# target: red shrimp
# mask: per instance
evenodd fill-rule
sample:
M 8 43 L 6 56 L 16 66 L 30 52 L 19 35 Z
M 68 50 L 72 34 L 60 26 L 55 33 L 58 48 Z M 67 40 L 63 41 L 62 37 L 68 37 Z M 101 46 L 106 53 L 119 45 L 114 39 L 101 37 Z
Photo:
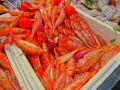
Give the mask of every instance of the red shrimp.
M 82 85 L 83 86 L 90 78 L 90 72 L 86 72 L 82 74 L 79 78 L 69 85 L 64 88 L 63 90 L 75 90 L 75 89 L 78 85 Z
M 26 53 L 28 54 L 41 55 L 41 54 L 43 51 L 40 47 L 28 42 L 27 41 L 15 38 L 15 35 L 11 35 L 12 38 L 15 44 L 20 48 Z
M 71 22 L 71 20 L 66 17 L 65 22 L 64 22 L 66 27 L 69 29 L 72 29 Z
M 58 63 L 58 64 L 63 63 L 64 63 L 73 57 L 76 52 L 84 50 L 85 48 L 81 46 L 80 45 L 77 49 L 64 55 L 59 57 L 56 59 Z
M 56 20 L 58 15 L 58 10 L 57 12 L 58 8 L 59 7 L 55 6 L 54 7 L 52 11 L 52 23 L 54 27 L 55 21 Z
M 22 11 L 17 17 L 10 25 L 12 27 L 16 27 L 17 26 L 19 21 L 23 14 Z
M 9 17 L 0 17 L 0 23 L 4 23 L 9 24 L 15 20 L 16 18 L 16 16 L 13 16 Z
M 40 15 L 39 11 L 36 11 L 34 19 L 35 19 L 35 22 L 34 22 L 31 35 L 28 37 L 29 38 L 27 39 L 31 41 L 34 36 L 39 29 L 40 27 L 41 22 L 42 23 L 41 15 Z
M 66 16 L 64 9 L 62 9 L 59 16 L 58 17 L 55 23 L 54 30 L 56 28 L 61 24 L 62 24 Z
M 120 53 L 120 46 L 119 45 L 115 45 L 111 47 L 110 47 L 109 51 L 103 55 L 101 59 L 100 60 L 100 67 L 102 68 L 105 64 L 111 60 L 112 60 L 113 56 L 115 56 L 119 51 Z
M 94 66 L 99 60 L 100 62 L 101 57 L 109 50 L 108 47 L 107 47 L 100 49 L 96 49 L 92 51 L 87 54 L 85 54 L 84 58 L 79 61 L 80 63 L 78 64 L 79 70 L 78 68 L 79 72 L 84 72 L 89 71 L 90 67 Z
M 4 26 L 2 30 L 0 30 L 0 37 L 5 36 L 9 36 L 10 31 L 11 32 L 15 34 L 21 34 L 26 33 L 26 30 L 22 28 L 18 28 L 9 26 L 5 26 L 5 28 Z
M 54 86 L 54 90 L 61 90 L 65 87 L 66 81 L 66 75 L 65 70 L 66 72 L 66 67 L 64 67 L 60 75 L 56 81 Z
M 23 13 L 24 18 L 25 17 L 32 18 L 35 14 L 31 12 L 25 12 L 14 10 L 7 10 L 6 12 L 14 16 L 18 16 L 19 14 Z
M 53 90 L 52 84 L 50 76 L 50 72 L 51 66 L 50 64 L 45 71 L 43 73 L 42 77 L 43 85 L 45 86 L 46 90 Z
M 43 69 L 44 70 L 46 70 L 50 63 L 49 59 L 46 52 L 45 52 L 41 54 L 41 61 Z
M 42 66 L 40 61 L 39 56 L 32 56 L 30 62 L 33 67 L 33 68 L 38 76 L 40 79 L 43 73 L 43 71 Z
M 91 79 L 97 72 L 100 68 L 99 61 L 93 68 L 93 70 L 89 71 L 87 76 L 82 78 L 84 78 L 84 80 L 77 86 L 76 86 L 75 90 L 80 90 L 87 82 L 87 80 L 88 82 L 90 78 Z

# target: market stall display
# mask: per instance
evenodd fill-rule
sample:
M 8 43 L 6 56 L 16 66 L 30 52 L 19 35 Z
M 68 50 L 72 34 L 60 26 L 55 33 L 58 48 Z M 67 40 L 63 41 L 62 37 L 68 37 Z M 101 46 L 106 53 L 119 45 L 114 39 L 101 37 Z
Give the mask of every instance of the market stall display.
M 114 41 L 109 44 L 109 43 L 104 37 L 97 33 L 93 31 L 86 20 L 77 12 L 76 12 L 74 8 L 68 4 L 71 2 L 65 2 L 64 0 L 59 3 L 59 6 L 55 5 L 54 1 L 47 1 L 45 2 L 41 1 L 36 5 L 28 4 L 27 3 L 25 7 L 21 7 L 23 11 L 11 10 L 9 10 L 1 6 L 0 10 L 7 13 L 11 14 L 11 15 L 10 19 L 9 17 L 0 18 L 0 22 L 4 24 L 4 26 L 1 26 L 0 36 L 6 36 L 6 42 L 1 43 L 2 47 L 1 48 L 4 52 L 4 49 L 5 45 L 9 43 L 10 44 L 14 43 L 23 51 L 34 70 L 44 86 L 46 90 L 50 89 L 51 90 L 57 90 L 61 89 L 66 90 L 80 89 L 106 64 L 111 60 L 113 56 L 120 52 L 120 45 L 114 42 Z M 69 12 L 68 6 L 70 9 L 71 7 L 74 12 Z

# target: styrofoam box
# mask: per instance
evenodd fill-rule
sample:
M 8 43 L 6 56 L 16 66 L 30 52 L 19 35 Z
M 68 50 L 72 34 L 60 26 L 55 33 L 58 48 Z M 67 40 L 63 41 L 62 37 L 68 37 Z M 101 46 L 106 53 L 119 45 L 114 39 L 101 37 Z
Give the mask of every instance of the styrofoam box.
M 112 60 L 105 65 L 104 68 L 100 69 L 100 71 L 92 78 L 85 84 L 81 90 L 96 90 L 99 85 L 101 85 L 106 78 L 110 76 L 109 75 L 120 65 L 120 53 L 118 54 L 112 58 Z M 107 38 L 108 42 L 110 42 L 114 37 L 115 39 L 115 31 L 108 25 L 96 19 L 91 16 L 90 16 L 82 11 L 80 11 L 80 10 L 76 8 L 76 9 L 79 13 L 79 14 L 85 18 L 88 22 L 92 30 L 93 30 L 97 33 L 101 35 L 106 38 Z M 119 40 L 120 36 L 120 33 L 118 32 L 117 31 L 116 36 L 117 43 L 120 43 L 120 38 Z M 77 7 L 73 4 L 70 5 L 74 5 L 72 6 Z M 41 90 L 45 90 L 43 89 L 41 88 Z

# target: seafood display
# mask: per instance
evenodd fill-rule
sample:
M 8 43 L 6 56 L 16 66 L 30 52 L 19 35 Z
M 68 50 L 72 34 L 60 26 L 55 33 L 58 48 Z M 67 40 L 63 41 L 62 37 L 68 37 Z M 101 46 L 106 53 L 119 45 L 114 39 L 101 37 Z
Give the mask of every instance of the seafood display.
M 119 22 L 120 24 L 120 12 L 119 14 L 120 10 L 120 1 L 118 0 L 72 0 L 72 2 L 74 2 L 76 6 L 78 6 L 79 9 L 96 18 L 100 20 L 106 22 L 104 23 L 108 23 L 108 24 L 113 26 L 120 25 Z
M 88 23 L 70 4 L 70 0 L 67 1 L 63 0 L 62 1 L 58 3 L 53 0 L 35 0 L 34 4 L 32 4 L 28 2 L 23 2 L 21 7 L 21 11 L 19 10 L 10 10 L 1 5 L 0 7 L 0 11 L 8 13 L 12 16 L 10 17 L 4 17 L 0 18 L 0 23 L 3 24 L 0 28 L 0 37 L 6 36 L 5 37 L 7 38 L 2 42 L 0 44 L 0 54 L 1 58 L 0 65 L 0 71 L 1 71 L 0 75 L 3 75 L 0 80 L 1 80 L 0 88 L 2 89 L 11 90 L 16 90 L 17 85 L 6 76 L 5 74 L 9 73 L 3 70 L 9 70 L 9 67 L 6 61 L 7 58 L 4 52 L 4 49 L 7 44 L 12 45 L 10 44 L 15 44 L 23 51 L 34 70 L 36 74 L 37 75 L 44 86 L 46 90 L 79 90 L 106 64 L 117 54 L 120 52 L 120 45 L 116 43 L 112 44 L 113 45 L 109 44 L 105 38 L 92 30 Z M 74 12 L 70 12 L 68 8 L 70 8 Z M 4 82 L 7 82 L 8 85 L 5 85 Z

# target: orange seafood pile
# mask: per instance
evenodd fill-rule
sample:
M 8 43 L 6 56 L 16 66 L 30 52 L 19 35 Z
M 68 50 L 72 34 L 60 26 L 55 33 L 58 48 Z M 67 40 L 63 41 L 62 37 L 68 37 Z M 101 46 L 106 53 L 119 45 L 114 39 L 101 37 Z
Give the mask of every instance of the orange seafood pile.
M 11 15 L 10 19 L 9 17 L 0 18 L 0 23 L 4 23 L 5 25 L 6 26 L 1 26 L 0 35 L 0 37 L 5 36 L 7 37 L 5 41 L 0 44 L 1 53 L 4 49 L 5 45 L 9 43 L 10 44 L 15 43 L 18 47 L 22 49 L 28 59 L 34 70 L 44 86 L 46 90 L 79 90 L 98 72 L 104 65 L 110 61 L 112 57 L 116 55 L 120 50 L 120 45 L 114 44 L 116 45 L 111 45 L 107 44 L 106 40 L 100 35 L 91 30 L 87 21 L 82 18 L 77 12 L 71 13 L 71 15 L 66 14 L 65 10 L 69 5 L 70 7 L 70 0 L 66 2 L 63 0 L 58 4 L 60 5 L 56 5 L 54 0 L 49 0 L 45 1 L 41 0 L 37 0 L 36 4 L 31 4 L 30 7 L 26 5 L 27 6 L 24 6 L 25 11 L 9 10 L 1 6 L 0 10 L 7 13 L 11 14 Z M 9 88 L 9 90 L 13 90 L 10 87 Z

